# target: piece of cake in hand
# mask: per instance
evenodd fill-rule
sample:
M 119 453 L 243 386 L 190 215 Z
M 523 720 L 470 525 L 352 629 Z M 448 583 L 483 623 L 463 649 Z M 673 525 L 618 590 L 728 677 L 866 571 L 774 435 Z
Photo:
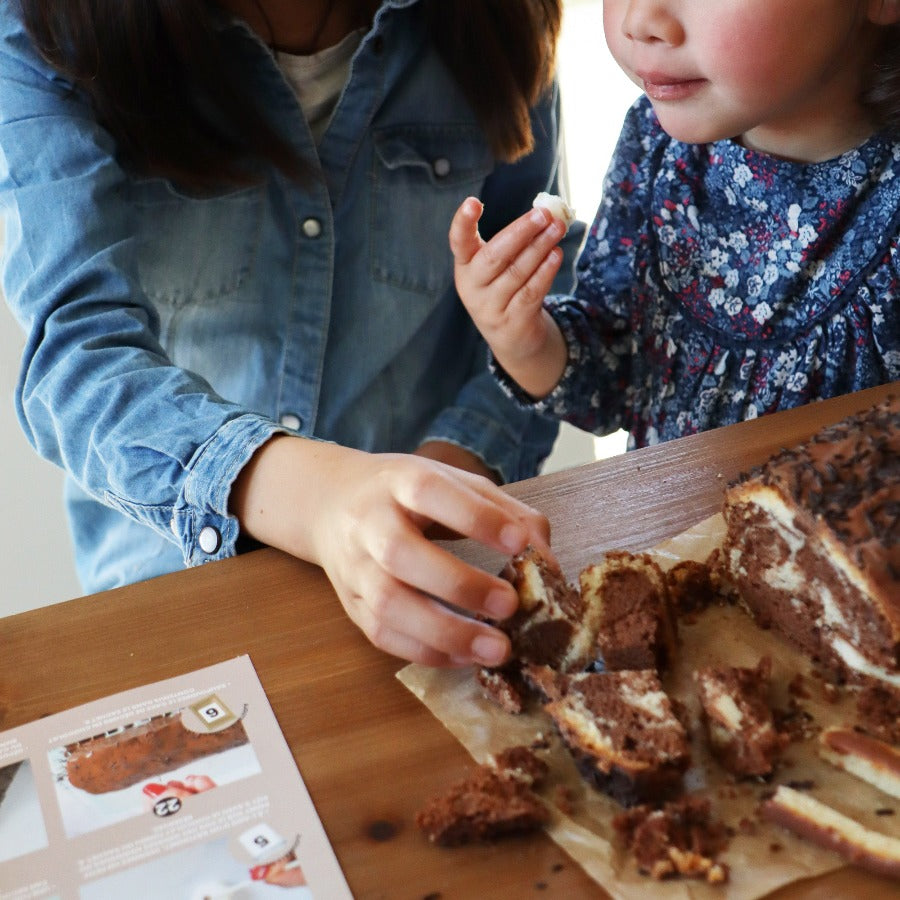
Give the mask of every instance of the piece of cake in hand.
M 774 796 L 761 805 L 761 812 L 764 817 L 787 828 L 799 836 L 827 849 L 833 850 L 853 864 L 895 879 L 900 878 L 900 840 L 869 828 L 811 796 L 781 784 Z
M 508 835 L 525 833 L 538 830 L 549 821 L 548 809 L 532 789 L 541 785 L 547 774 L 548 765 L 525 746 L 517 746 L 503 751 L 440 794 L 429 800 L 416 816 L 416 824 L 432 843 L 450 847 L 475 842 L 491 841 Z
M 717 861 L 716 857 L 727 847 L 730 838 L 727 825 L 712 816 L 709 800 L 698 796 L 687 796 L 665 804 L 662 808 L 643 805 L 617 815 L 613 820 L 613 827 L 621 835 L 626 848 L 634 855 L 639 871 L 656 879 L 683 877 L 704 878 L 708 883 L 719 884 L 726 882 L 729 874 L 727 866 Z
M 586 568 L 580 574 L 581 596 L 590 608 L 597 610 L 599 624 L 596 630 L 597 649 L 606 670 L 643 669 L 665 670 L 673 658 L 676 646 L 676 624 L 670 607 L 665 574 L 648 554 L 635 554 L 623 551 L 614 551 L 607 554 L 603 562 Z
M 723 564 L 742 601 L 762 627 L 775 627 L 823 665 L 832 678 L 859 682 L 880 681 L 900 688 L 900 461 L 900 397 L 894 395 L 878 405 L 821 431 L 802 446 L 783 451 L 727 489 L 723 512 L 727 531 L 723 546 Z
M 714 755 L 727 770 L 738 777 L 767 776 L 771 773 L 779 756 L 789 740 L 788 736 L 777 731 L 768 699 L 770 687 L 771 659 L 765 656 L 756 667 L 707 666 L 694 672 L 694 678 L 703 713 L 703 720 L 710 747 Z
M 598 673 L 592 672 L 556 676 L 552 684 L 544 684 L 543 689 L 551 698 L 544 707 L 583 776 L 595 787 L 626 806 L 647 802 L 660 802 L 675 796 L 682 791 L 682 776 L 690 764 L 690 749 L 686 730 L 678 719 L 655 671 L 624 670 Z
M 519 598 L 519 606 L 514 614 L 497 625 L 510 637 L 512 648 L 510 661 L 502 667 L 476 669 L 476 678 L 485 696 L 510 713 L 520 713 L 527 701 L 528 690 L 520 675 L 521 667 L 528 664 L 547 665 L 560 672 L 585 670 L 594 660 L 596 632 L 599 626 L 599 611 L 589 598 L 585 601 L 576 587 L 567 582 L 558 565 L 533 547 L 528 547 L 524 552 L 513 557 L 501 573 L 515 588 Z
M 532 546 L 522 553 L 512 558 L 501 574 L 514 585 L 519 598 L 519 607 L 513 616 L 498 624 L 511 638 L 513 657 L 520 662 L 548 665 L 560 672 L 577 671 L 585 668 L 593 661 L 595 637 L 599 626 L 599 611 L 589 598 L 583 598 L 577 587 L 567 582 L 558 565 L 545 557 Z
M 576 217 L 575 211 L 559 196 L 545 192 L 539 192 L 535 197 L 532 204 L 533 208 L 539 208 L 546 209 L 553 217 L 562 221 L 568 230 L 575 221 Z

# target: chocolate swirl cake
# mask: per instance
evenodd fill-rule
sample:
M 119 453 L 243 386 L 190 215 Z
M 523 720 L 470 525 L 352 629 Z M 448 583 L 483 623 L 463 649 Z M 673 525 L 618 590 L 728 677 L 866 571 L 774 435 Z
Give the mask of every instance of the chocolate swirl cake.
M 783 632 L 839 679 L 900 685 L 900 398 L 894 395 L 878 405 L 821 431 L 805 444 L 783 451 L 727 489 L 724 511 L 727 529 L 723 557 L 726 574 L 759 624 Z
M 248 737 L 241 720 L 216 732 L 196 733 L 185 728 L 178 713 L 168 713 L 66 746 L 66 772 L 71 785 L 92 794 L 100 794 L 125 788 L 151 777 L 156 777 L 199 759 L 247 743 Z

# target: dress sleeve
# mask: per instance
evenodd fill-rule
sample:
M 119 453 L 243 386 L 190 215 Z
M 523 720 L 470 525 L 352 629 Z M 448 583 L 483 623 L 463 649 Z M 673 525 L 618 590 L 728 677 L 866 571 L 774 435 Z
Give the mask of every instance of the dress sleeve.
M 478 354 L 471 378 L 459 393 L 453 406 L 442 411 L 432 424 L 427 440 L 442 440 L 457 444 L 475 453 L 507 483 L 533 476 L 552 448 L 558 429 L 557 422 L 536 409 L 510 401 L 509 393 L 503 390 L 488 370 L 487 351 L 482 342 L 484 352 Z M 560 99 L 558 86 L 556 82 L 532 112 L 532 125 L 536 148 L 527 156 L 516 163 L 499 165 L 486 181 L 481 196 L 485 211 L 480 226 L 481 235 L 487 239 L 530 208 L 535 195 L 542 191 L 559 194 L 561 156 Z M 582 222 L 575 222 L 561 244 L 565 257 L 554 285 L 554 291 L 569 292 L 573 288 L 575 263 L 586 229 Z
M 239 527 L 227 510 L 230 485 L 250 456 L 280 426 L 220 398 L 204 380 L 172 364 L 159 344 L 159 318 L 137 283 L 134 212 L 125 198 L 125 175 L 116 161 L 112 139 L 95 121 L 88 103 L 37 56 L 26 34 L 7 9 L 0 16 L 0 202 L 4 215 L 3 288 L 7 302 L 26 335 L 16 394 L 17 413 L 28 439 L 42 456 L 62 467 L 85 492 L 179 544 L 187 565 L 234 554 Z
M 662 134 L 648 101 L 642 98 L 629 110 L 604 182 L 602 199 L 577 264 L 577 283 L 573 295 L 549 295 L 544 304 L 562 330 L 568 349 L 568 360 L 560 381 L 551 393 L 537 401 L 525 394 L 493 360 L 491 366 L 504 389 L 522 404 L 597 434 L 605 434 L 626 426 L 628 408 L 634 395 L 632 360 L 637 347 L 635 288 L 641 277 L 639 268 L 647 257 L 647 199 L 650 188 L 650 173 Z

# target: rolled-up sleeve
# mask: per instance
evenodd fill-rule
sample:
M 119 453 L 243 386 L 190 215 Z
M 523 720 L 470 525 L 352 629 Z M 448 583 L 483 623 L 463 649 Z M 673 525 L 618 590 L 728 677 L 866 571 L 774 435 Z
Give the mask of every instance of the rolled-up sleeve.
M 36 56 L 22 30 L 11 26 L 6 12 L 0 52 L 0 201 L 4 216 L 3 287 L 6 301 L 27 335 L 16 394 L 17 411 L 27 437 L 41 455 L 62 467 L 86 493 L 177 542 L 187 563 L 233 554 L 239 526 L 227 511 L 229 486 L 256 448 L 281 428 L 277 424 L 222 399 L 203 379 L 172 364 L 160 345 L 158 316 L 137 282 L 133 215 L 111 139 L 96 123 L 85 101 Z M 203 528 L 212 528 L 218 537 L 213 554 L 199 549 Z M 212 547 L 207 530 L 203 545 Z

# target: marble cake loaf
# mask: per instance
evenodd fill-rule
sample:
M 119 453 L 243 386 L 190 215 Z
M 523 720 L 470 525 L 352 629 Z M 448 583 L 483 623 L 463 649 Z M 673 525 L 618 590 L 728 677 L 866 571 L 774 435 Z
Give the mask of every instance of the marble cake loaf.
M 781 631 L 821 664 L 834 679 L 900 686 L 900 397 L 893 396 L 878 405 L 819 432 L 805 444 L 782 452 L 728 488 L 723 511 L 727 530 L 722 557 L 725 575 L 760 625 Z
M 67 747 L 66 766 L 69 781 L 73 786 L 94 794 L 123 789 L 148 778 L 155 777 L 207 756 L 247 743 L 248 737 L 242 723 L 238 721 L 218 731 L 207 733 L 196 733 L 185 728 L 178 713 L 155 716 L 146 722 L 82 741 Z

